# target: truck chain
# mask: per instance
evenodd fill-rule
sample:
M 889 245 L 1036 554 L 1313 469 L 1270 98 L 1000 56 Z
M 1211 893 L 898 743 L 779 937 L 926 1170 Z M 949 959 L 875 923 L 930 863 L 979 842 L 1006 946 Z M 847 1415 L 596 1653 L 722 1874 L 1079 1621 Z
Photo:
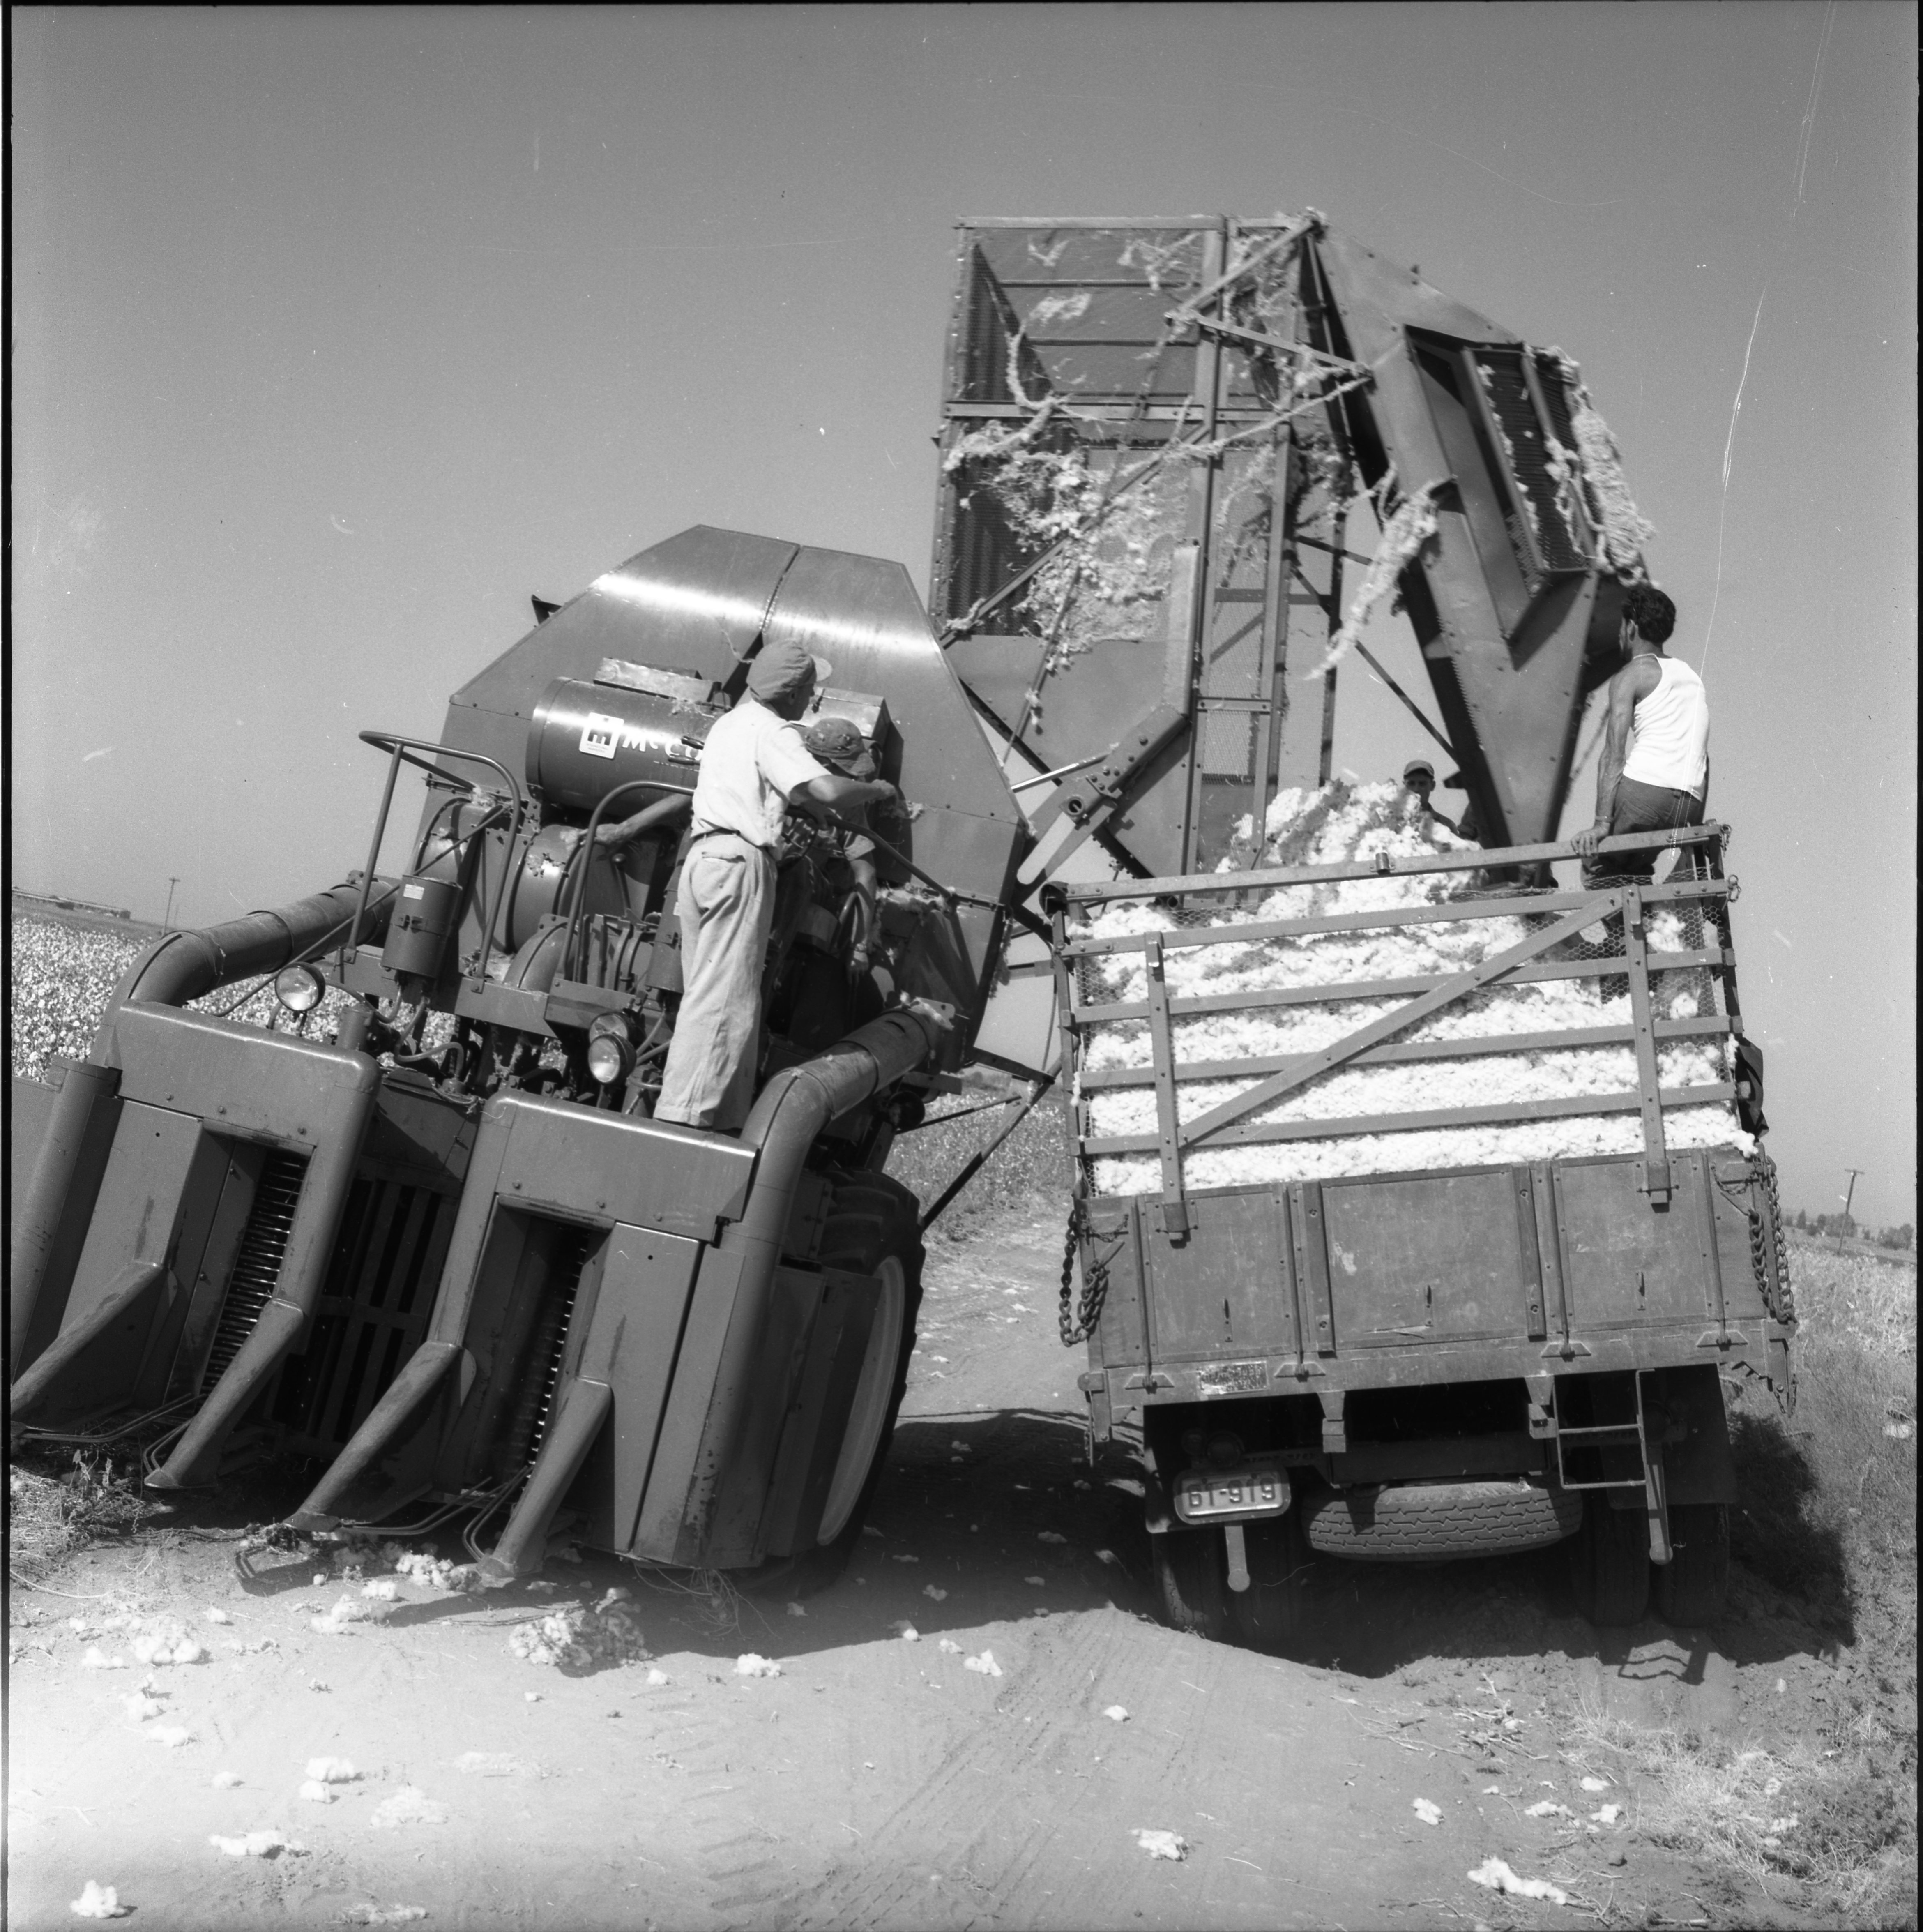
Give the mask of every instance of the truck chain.
M 1106 1262 L 1094 1261 L 1088 1271 L 1078 1307 L 1074 1306 L 1073 1272 L 1078 1236 L 1082 1227 L 1082 1205 L 1078 1201 L 1072 1205 L 1066 1230 L 1060 1287 L 1058 1325 L 1064 1347 L 1073 1348 L 1084 1342 L 1098 1323 L 1108 1285 L 1108 1270 Z
M 1766 1198 L 1769 1228 L 1766 1235 L 1763 1214 L 1751 1212 L 1750 1220 L 1752 1263 L 1756 1280 L 1773 1319 L 1788 1325 L 1796 1322 L 1793 1294 L 1782 1236 L 1782 1222 L 1775 1165 L 1767 1154 L 1759 1151 L 1750 1158 L 1753 1180 L 1761 1183 Z

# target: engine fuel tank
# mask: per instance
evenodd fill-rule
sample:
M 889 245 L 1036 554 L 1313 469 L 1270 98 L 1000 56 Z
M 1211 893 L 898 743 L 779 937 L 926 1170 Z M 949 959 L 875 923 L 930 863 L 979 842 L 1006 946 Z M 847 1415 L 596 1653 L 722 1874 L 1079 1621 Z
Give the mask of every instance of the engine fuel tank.
M 686 686 L 686 690 L 633 688 L 556 676 L 545 688 L 530 722 L 526 756 L 527 782 L 551 805 L 588 812 L 615 785 L 648 781 L 685 790 L 693 788 L 701 743 L 725 706 L 694 694 L 711 688 L 703 680 L 656 675 L 661 686 Z M 625 802 L 628 811 L 645 801 L 639 795 Z

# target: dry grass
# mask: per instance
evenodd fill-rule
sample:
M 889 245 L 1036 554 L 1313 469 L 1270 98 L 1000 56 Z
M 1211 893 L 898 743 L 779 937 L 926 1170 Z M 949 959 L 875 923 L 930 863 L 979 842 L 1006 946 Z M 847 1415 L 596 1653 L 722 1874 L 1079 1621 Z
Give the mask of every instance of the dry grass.
M 1802 1324 L 1796 1352 L 1799 1402 L 1786 1425 L 1768 1397 L 1746 1392 L 1732 1406 L 1732 1434 L 1744 1502 L 1732 1523 L 1732 1555 L 1743 1570 L 1784 1599 L 1784 1610 L 1844 1654 L 1814 1722 L 1771 1747 L 1672 1728 L 1646 1732 L 1586 1708 L 1577 1720 L 1577 1744 L 1633 1766 L 1640 1775 L 1643 1828 L 1658 1841 L 1703 1856 L 1759 1883 L 1792 1876 L 1810 1887 L 1814 1904 L 1849 1925 L 1905 1927 L 1916 1924 L 1916 1446 L 1914 1432 L 1917 1279 L 1914 1269 L 1797 1245 L 1791 1249 L 1792 1276 Z
M 1798 1740 L 1776 1752 L 1669 1726 L 1651 1732 L 1608 1716 L 1586 1697 L 1574 1721 L 1568 1739 L 1574 1752 L 1611 1772 L 1634 1793 L 1634 1824 L 1653 1842 L 1702 1858 L 1740 1875 L 1766 1894 L 1785 1876 L 1799 1880 L 1816 1894 L 1814 1902 L 1850 1925 L 1881 1928 L 1914 1924 L 1916 1809 L 1913 1782 L 1894 1783 L 1882 1771 L 1875 1744 L 1890 1743 L 1886 1734 L 1825 1744 L 1819 1737 Z

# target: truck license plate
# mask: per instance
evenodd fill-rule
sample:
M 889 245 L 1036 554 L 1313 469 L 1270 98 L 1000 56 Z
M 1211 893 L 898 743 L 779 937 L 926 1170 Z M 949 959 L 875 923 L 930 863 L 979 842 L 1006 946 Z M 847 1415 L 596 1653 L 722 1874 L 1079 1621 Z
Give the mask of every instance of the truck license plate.
M 1282 1514 L 1290 1504 L 1288 1478 L 1280 1466 L 1252 1463 L 1228 1471 L 1191 1471 L 1184 1474 L 1177 1484 L 1174 1500 L 1178 1516 L 1186 1522 Z

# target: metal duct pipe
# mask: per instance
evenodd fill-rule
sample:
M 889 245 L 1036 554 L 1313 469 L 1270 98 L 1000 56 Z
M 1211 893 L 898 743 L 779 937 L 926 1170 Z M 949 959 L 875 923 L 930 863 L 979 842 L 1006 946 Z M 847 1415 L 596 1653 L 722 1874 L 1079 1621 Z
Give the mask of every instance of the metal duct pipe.
M 128 970 L 106 1010 L 89 1059 L 96 1064 L 111 1064 L 112 1023 L 121 1006 L 130 1002 L 179 1006 L 240 978 L 274 972 L 302 955 L 345 944 L 360 892 L 358 878 L 276 910 L 263 910 L 200 931 L 167 934 L 153 943 Z M 354 943 L 385 938 L 398 882 L 378 880 Z
M 734 1310 L 717 1368 L 695 1478 L 677 1539 L 676 1564 L 731 1566 L 752 1561 L 752 1551 L 710 1549 L 723 1481 L 753 1498 L 741 1529 L 751 1540 L 758 1527 L 766 1474 L 783 1418 L 757 1412 L 752 1397 L 770 1297 L 806 1158 L 818 1136 L 832 1122 L 926 1062 L 936 1052 L 942 1030 L 936 1021 L 909 1007 L 886 1012 L 806 1063 L 777 1072 L 758 1097 L 740 1137 L 760 1155 L 743 1217 L 723 1232 L 718 1251 L 736 1258 L 740 1270 Z

